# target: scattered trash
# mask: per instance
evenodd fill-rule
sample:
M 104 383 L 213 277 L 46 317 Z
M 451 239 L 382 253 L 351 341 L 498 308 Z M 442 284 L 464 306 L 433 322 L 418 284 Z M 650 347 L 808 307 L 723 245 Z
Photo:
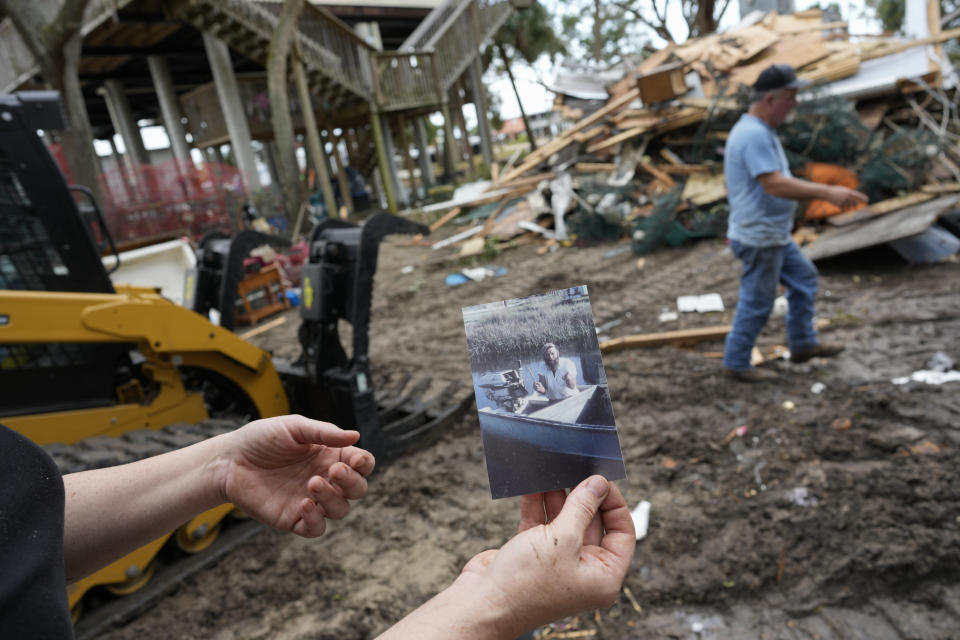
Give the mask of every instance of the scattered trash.
M 664 310 L 659 314 L 658 318 L 660 323 L 666 322 L 670 322 L 678 320 L 679 316 L 678 312 L 668 310 Z
M 639 270 L 643 270 L 645 266 L 645 258 L 643 257 L 639 257 L 636 263 L 636 268 Z
M 826 389 L 826 385 L 822 382 L 817 381 L 813 384 L 810 389 L 813 394 L 819 394 L 823 393 Z
M 672 470 L 677 468 L 678 462 L 674 459 L 668 456 L 664 456 L 664 457 L 661 461 L 660 466 L 666 469 Z
M 909 376 L 896 378 L 892 379 L 892 383 L 896 385 L 902 385 L 913 381 L 927 384 L 938 385 L 948 382 L 960 381 L 960 371 L 949 371 L 919 370 L 914 372 Z
M 948 355 L 941 351 L 937 351 L 931 358 L 926 365 L 928 370 L 934 371 L 945 372 L 953 370 L 955 366 L 954 360 Z
M 787 400 L 782 403 L 782 407 L 786 410 L 789 411 L 795 410 L 796 406 L 794 402 L 790 400 Z
M 849 418 L 837 418 L 831 423 L 831 428 L 837 431 L 844 431 L 849 430 L 852 426 L 852 420 Z
M 412 273 L 415 269 L 416 268 L 412 265 L 406 265 L 401 269 L 401 273 L 405 275 L 408 274 Z
M 456 286 L 470 282 L 470 279 L 462 273 L 457 273 L 448 274 L 445 280 L 445 284 L 449 286 Z
M 721 296 L 717 293 L 708 293 L 710 294 L 681 296 L 677 297 L 677 309 L 681 312 L 696 312 L 700 313 L 713 312 L 722 312 L 724 308 L 723 302 Z
M 787 300 L 785 296 L 780 296 L 775 299 L 772 314 L 773 317 L 784 317 L 788 310 L 788 304 Z
M 730 443 L 734 438 L 739 437 L 743 437 L 747 434 L 749 430 L 746 425 L 741 425 L 732 429 L 720 442 L 720 446 L 724 446 Z
M 602 257 L 605 259 L 610 259 L 627 253 L 631 253 L 633 251 L 629 245 L 623 245 L 618 247 L 608 250 L 604 252 Z
M 294 309 L 300 305 L 301 297 L 302 293 L 300 288 L 289 288 L 284 290 L 284 294 L 289 303 Z
M 928 440 L 925 440 L 921 442 L 911 446 L 909 450 L 911 454 L 918 455 L 933 455 L 941 453 L 944 448 L 943 446 L 932 442 Z
M 631 516 L 635 528 L 636 536 L 636 540 L 641 540 L 647 535 L 649 522 L 649 516 L 651 507 L 651 503 L 647 501 L 641 501 L 631 512 Z
M 815 496 L 810 495 L 808 489 L 805 487 L 798 487 L 791 490 L 787 493 L 787 499 L 792 503 L 798 506 L 807 507 L 811 507 L 816 506 L 818 502 Z

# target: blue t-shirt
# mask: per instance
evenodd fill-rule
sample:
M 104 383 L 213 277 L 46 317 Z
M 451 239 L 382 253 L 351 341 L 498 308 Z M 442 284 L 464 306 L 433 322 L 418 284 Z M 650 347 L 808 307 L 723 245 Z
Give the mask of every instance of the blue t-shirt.
M 742 244 L 755 247 L 783 246 L 790 243 L 796 205 L 795 201 L 768 195 L 756 178 L 760 175 L 776 171 L 791 178 L 787 158 L 773 129 L 762 120 L 749 114 L 744 114 L 731 130 L 725 146 L 724 169 L 730 209 L 727 237 Z

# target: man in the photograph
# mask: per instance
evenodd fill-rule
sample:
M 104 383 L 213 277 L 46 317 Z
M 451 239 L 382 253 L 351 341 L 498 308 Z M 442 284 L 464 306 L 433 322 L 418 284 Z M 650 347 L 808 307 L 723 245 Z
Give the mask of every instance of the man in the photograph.
M 534 384 L 534 390 L 546 396 L 550 401 L 558 401 L 572 396 L 578 393 L 577 384 L 577 368 L 570 359 L 560 357 L 558 348 L 552 343 L 545 343 L 542 348 L 543 363 L 538 367 Z

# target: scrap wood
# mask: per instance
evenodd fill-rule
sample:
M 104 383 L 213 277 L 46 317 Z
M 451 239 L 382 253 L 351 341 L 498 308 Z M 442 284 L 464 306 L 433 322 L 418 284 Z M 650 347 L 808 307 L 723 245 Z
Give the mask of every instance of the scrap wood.
M 903 196 L 882 201 L 869 205 L 865 208 L 829 217 L 826 221 L 835 226 L 843 226 L 873 218 L 933 199 L 935 195 L 931 193 L 921 191 L 908 194 Z
M 732 329 L 731 325 L 708 327 L 647 334 L 638 334 L 604 341 L 599 344 L 601 352 L 606 353 L 631 348 L 636 348 L 666 345 L 689 345 L 704 341 L 723 339 Z
M 892 43 L 889 41 L 881 41 L 880 45 L 871 51 L 861 54 L 861 59 L 865 61 L 898 53 L 915 47 L 942 43 L 960 37 L 960 28 L 950 29 L 939 34 L 915 40 Z
M 635 597 L 630 589 L 625 584 L 623 587 L 624 596 L 625 595 L 631 604 L 634 611 L 642 614 L 643 610 Z
M 591 153 L 607 149 L 619 143 L 647 133 L 659 134 L 692 124 L 698 123 L 707 118 L 707 110 L 699 108 L 685 108 L 668 117 L 663 118 L 652 124 L 647 124 L 629 129 L 619 134 L 588 146 L 587 152 Z
M 640 162 L 639 167 L 652 175 L 658 180 L 663 183 L 669 188 L 676 186 L 676 182 L 666 173 L 645 162 Z
M 586 142 L 600 135 L 609 133 L 610 131 L 609 127 L 605 125 L 599 125 L 587 130 L 579 133 L 574 136 L 574 140 L 579 143 Z
M 682 165 L 649 165 L 660 171 L 668 174 L 685 175 L 690 175 L 698 173 L 711 173 L 713 170 L 710 166 L 701 164 L 686 164 Z
M 720 174 L 712 175 L 699 173 L 690 175 L 685 184 L 681 198 L 684 200 L 689 200 L 698 205 L 707 205 L 727 197 L 727 193 L 724 175 Z
M 484 227 L 481 225 L 477 225 L 473 227 L 430 245 L 433 250 L 437 250 L 467 239 L 474 235 L 481 232 Z
M 936 195 L 950 193 L 960 192 L 960 182 L 955 182 L 951 183 L 933 184 L 920 186 L 922 192 Z
M 799 69 L 827 57 L 830 53 L 821 40 L 817 35 L 806 34 L 787 36 L 782 38 L 761 55 L 756 61 L 735 67 L 729 74 L 729 91 L 735 91 L 738 84 L 752 86 L 762 71 L 770 65 L 778 63 L 790 63 L 794 68 Z
M 617 167 L 616 163 L 597 163 L 581 162 L 575 164 L 574 167 L 575 172 L 582 173 L 609 172 L 615 171 Z
M 452 209 L 429 226 L 431 233 L 435 231 L 448 222 L 458 216 L 461 212 L 461 207 L 457 206 Z M 415 238 L 415 240 L 419 240 L 421 238 Z
M 284 324 L 287 320 L 286 316 L 281 316 L 264 324 L 254 328 L 238 336 L 241 340 L 247 340 L 260 335 L 274 328 Z
M 528 155 L 520 165 L 503 175 L 499 181 L 493 184 L 491 188 L 503 185 L 522 175 L 539 164 L 551 155 L 563 149 L 574 141 L 574 136 L 581 131 L 610 114 L 629 104 L 639 96 L 639 89 L 635 88 L 616 98 L 600 109 L 588 116 L 536 151 Z

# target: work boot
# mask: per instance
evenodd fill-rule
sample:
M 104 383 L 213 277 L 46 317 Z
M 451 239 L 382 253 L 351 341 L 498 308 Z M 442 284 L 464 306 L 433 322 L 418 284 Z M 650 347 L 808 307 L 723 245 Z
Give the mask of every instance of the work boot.
M 771 370 L 763 369 L 752 367 L 743 370 L 724 368 L 724 372 L 727 376 L 739 381 L 746 382 L 757 382 L 770 381 L 778 379 L 778 374 Z
M 790 356 L 790 361 L 794 363 L 803 363 L 815 357 L 822 357 L 826 358 L 835 356 L 840 353 L 845 349 L 844 345 L 836 343 L 820 343 L 811 348 L 792 352 Z

